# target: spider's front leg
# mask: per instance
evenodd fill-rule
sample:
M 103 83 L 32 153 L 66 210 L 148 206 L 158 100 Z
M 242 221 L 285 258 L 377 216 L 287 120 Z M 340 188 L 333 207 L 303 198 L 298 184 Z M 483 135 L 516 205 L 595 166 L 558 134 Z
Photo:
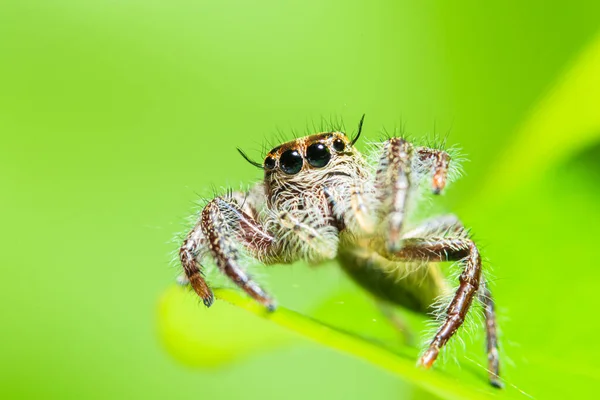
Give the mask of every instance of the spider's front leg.
M 445 151 L 423 147 L 414 149 L 410 143 L 401 138 L 390 138 L 384 144 L 375 176 L 375 183 L 380 203 L 379 212 L 380 218 L 386 218 L 386 245 L 389 251 L 393 252 L 401 247 L 400 239 L 412 184 L 412 178 L 425 172 L 432 174 L 432 192 L 439 195 L 446 186 L 450 157 Z
M 413 148 L 410 143 L 401 138 L 392 138 L 385 142 L 382 154 L 381 154 L 375 177 L 375 184 L 380 202 L 379 213 L 380 218 L 385 218 L 386 224 L 386 247 L 391 252 L 399 250 L 400 246 L 400 236 L 404 220 L 406 207 L 409 195 L 411 184 L 411 163 Z
M 210 307 L 215 299 L 212 291 L 206 282 L 203 276 L 203 271 L 199 268 L 202 266 L 198 263 L 197 259 L 201 250 L 205 245 L 205 240 L 200 228 L 200 224 L 197 224 L 191 232 L 187 236 L 179 250 L 179 257 L 187 280 L 197 294 L 202 300 L 206 307 Z
M 207 307 L 213 303 L 213 294 L 203 278 L 197 260 L 200 249 L 205 246 L 221 271 L 253 298 L 271 310 L 275 310 L 275 303 L 258 284 L 253 281 L 240 265 L 240 251 L 238 246 L 242 245 L 254 256 L 259 259 L 266 254 L 273 242 L 273 238 L 256 219 L 257 213 L 245 199 L 236 201 L 235 196 L 241 196 L 237 193 L 227 197 L 218 197 L 210 201 L 203 210 L 199 222 L 189 234 L 180 250 L 180 257 L 185 272 L 192 286 Z

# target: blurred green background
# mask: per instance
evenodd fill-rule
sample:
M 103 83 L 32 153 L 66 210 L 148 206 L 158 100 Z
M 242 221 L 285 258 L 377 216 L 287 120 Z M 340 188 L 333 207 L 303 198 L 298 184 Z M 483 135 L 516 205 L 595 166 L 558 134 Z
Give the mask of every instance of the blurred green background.
M 496 396 L 526 397 L 519 389 L 536 398 L 588 397 L 600 381 L 596 340 L 599 272 L 596 257 L 600 216 L 599 65 L 578 68 L 599 37 L 600 5 L 597 1 L 544 2 L 406 1 L 107 1 L 4 1 L 0 5 L 0 271 L 0 398 L 345 398 L 434 398 L 406 381 L 363 361 L 310 342 L 221 302 L 207 313 L 192 296 L 176 304 L 164 296 L 179 271 L 171 264 L 172 238 L 185 229 L 196 200 L 216 187 L 255 182 L 261 174 L 235 153 L 238 145 L 258 159 L 264 141 L 276 141 L 278 130 L 290 137 L 323 117 L 343 118 L 350 132 L 365 112 L 365 139 L 377 140 L 382 129 L 403 125 L 412 136 L 449 132 L 449 144 L 459 144 L 469 157 L 464 178 L 452 186 L 440 203 L 459 214 L 474 231 L 493 267 L 494 285 L 503 333 L 504 372 L 510 388 Z M 345 307 L 363 295 L 332 265 L 313 270 L 300 264 L 263 270 L 262 277 L 283 306 L 311 314 L 327 308 L 320 320 L 341 324 L 368 321 L 384 325 L 380 315 Z M 460 383 L 461 373 L 487 393 L 485 374 L 475 365 L 486 361 L 478 338 L 455 356 L 464 369 L 451 375 Z M 577 91 L 568 92 L 578 76 Z

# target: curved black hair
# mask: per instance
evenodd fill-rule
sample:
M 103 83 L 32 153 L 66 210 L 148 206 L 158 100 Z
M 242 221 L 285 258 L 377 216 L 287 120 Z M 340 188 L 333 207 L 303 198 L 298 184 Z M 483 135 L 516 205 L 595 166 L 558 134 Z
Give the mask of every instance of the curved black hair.
M 363 124 L 365 116 L 365 114 L 363 114 L 359 122 L 358 127 L 358 131 L 355 137 L 352 139 L 351 144 L 353 147 L 359 138 L 361 134 Z
M 252 165 L 258 168 L 263 169 L 264 169 L 263 165 L 257 162 L 252 160 L 245 154 L 243 150 L 242 150 L 238 147 L 237 149 L 238 151 L 244 159 Z

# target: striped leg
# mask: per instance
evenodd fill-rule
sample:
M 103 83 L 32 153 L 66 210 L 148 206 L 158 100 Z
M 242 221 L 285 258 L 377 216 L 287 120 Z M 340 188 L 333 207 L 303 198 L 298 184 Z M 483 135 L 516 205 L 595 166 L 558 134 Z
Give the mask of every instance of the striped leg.
M 478 294 L 485 308 L 488 360 L 490 383 L 496 387 L 501 387 L 499 376 L 499 369 L 497 331 L 493 302 L 490 291 L 485 284 L 481 269 L 481 259 L 478 249 L 470 239 L 452 239 L 448 238 L 436 239 L 420 239 L 410 238 L 405 240 L 402 249 L 389 255 L 390 259 L 397 261 L 411 261 L 415 260 L 434 261 L 461 261 L 465 267 L 459 278 L 459 285 L 453 298 L 446 310 L 446 318 L 434 337 L 425 353 L 421 357 L 419 363 L 426 368 L 431 367 L 439 354 L 440 349 L 445 345 L 463 323 L 474 298 Z
M 266 251 L 273 239 L 261 229 L 256 222 L 257 213 L 254 204 L 261 202 L 257 195 L 261 188 L 253 188 L 248 193 L 236 192 L 230 192 L 223 198 L 217 198 L 212 201 L 213 205 L 220 204 L 229 215 L 228 222 L 234 222 L 235 227 L 230 227 L 225 224 L 221 226 L 221 230 L 233 231 L 243 238 L 243 242 L 250 251 L 257 255 Z M 200 259 L 208 251 L 209 243 L 203 231 L 203 218 L 201 217 L 195 227 L 190 231 L 179 250 L 180 259 L 186 279 L 182 280 L 187 284 L 189 282 L 194 290 L 202 300 L 206 307 L 210 307 L 214 300 L 212 291 L 204 278 Z
M 454 214 L 447 214 L 445 215 L 439 215 L 423 221 L 415 227 L 403 233 L 403 239 L 412 238 L 437 237 L 445 237 L 449 235 L 460 236 L 467 235 L 464 227 L 461 221 Z
M 411 184 L 410 177 L 410 171 L 412 151 L 412 146 L 402 138 L 391 138 L 385 143 L 383 153 L 381 156 L 376 174 L 375 181 L 378 191 L 381 204 L 380 210 L 380 216 L 386 219 L 387 223 L 386 232 L 386 247 L 391 252 L 399 250 L 400 246 L 401 231 L 403 225 L 409 192 Z
M 275 310 L 275 303 L 265 291 L 256 283 L 251 278 L 240 266 L 240 255 L 238 246 L 241 242 L 253 255 L 258 256 L 265 253 L 273 242 L 273 237 L 263 229 L 263 227 L 236 202 L 229 198 L 217 197 L 208 203 L 202 212 L 200 226 L 210 252 L 220 270 L 232 280 L 250 296 L 271 310 Z
M 204 279 L 201 267 L 197 260 L 200 249 L 204 247 L 205 243 L 204 237 L 198 223 L 188 235 L 180 248 L 179 253 L 180 260 L 186 277 L 194 290 L 201 299 L 206 307 L 210 307 L 214 301 L 214 297 L 212 291 Z
M 484 279 L 482 279 L 480 283 L 481 288 L 479 297 L 484 307 L 486 327 L 486 339 L 488 359 L 488 370 L 490 382 L 495 387 L 500 388 L 504 387 L 499 378 L 499 364 L 498 341 L 498 332 L 496 320 L 494 300 L 493 299 L 490 291 Z
M 488 371 L 491 384 L 496 387 L 502 387 L 499 377 L 498 332 L 493 297 L 485 281 L 484 277 L 481 277 L 479 285 L 478 296 L 478 300 L 483 304 L 485 321 L 488 362 Z M 404 238 L 430 237 L 435 235 L 454 236 L 468 239 L 468 234 L 460 221 L 456 216 L 449 214 L 435 217 L 425 221 L 421 224 L 403 235 Z M 454 256 L 460 256 L 460 254 Z

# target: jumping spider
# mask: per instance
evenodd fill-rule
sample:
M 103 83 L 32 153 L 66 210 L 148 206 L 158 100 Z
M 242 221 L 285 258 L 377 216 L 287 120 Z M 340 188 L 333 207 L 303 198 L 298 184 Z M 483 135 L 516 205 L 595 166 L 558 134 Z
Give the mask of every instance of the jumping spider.
M 247 273 L 242 266 L 242 256 L 249 256 L 262 264 L 289 263 L 302 260 L 312 263 L 335 259 L 356 282 L 380 299 L 422 313 L 432 312 L 435 301 L 450 290 L 437 262 L 456 261 L 463 267 L 458 286 L 451 301 L 440 311 L 440 326 L 425 352 L 420 356 L 419 365 L 430 368 L 443 347 L 463 323 L 474 299 L 482 302 L 485 318 L 489 379 L 493 386 L 500 387 L 497 332 L 494 304 L 483 273 L 478 249 L 459 220 L 453 215 L 440 216 L 409 225 L 410 209 L 426 192 L 441 193 L 452 170 L 449 154 L 445 151 L 426 147 L 416 147 L 400 137 L 392 137 L 374 148 L 372 162 L 367 162 L 354 146 L 361 132 L 362 118 L 356 136 L 352 139 L 337 131 L 314 134 L 281 144 L 270 151 L 262 164 L 252 161 L 238 149 L 247 161 L 264 170 L 264 180 L 245 193 L 231 192 L 214 198 L 206 204 L 195 226 L 187 236 L 178 252 L 188 282 L 208 308 L 213 302 L 213 293 L 203 276 L 202 263 L 211 258 L 221 271 L 249 295 L 270 310 L 276 310 L 275 302 Z

